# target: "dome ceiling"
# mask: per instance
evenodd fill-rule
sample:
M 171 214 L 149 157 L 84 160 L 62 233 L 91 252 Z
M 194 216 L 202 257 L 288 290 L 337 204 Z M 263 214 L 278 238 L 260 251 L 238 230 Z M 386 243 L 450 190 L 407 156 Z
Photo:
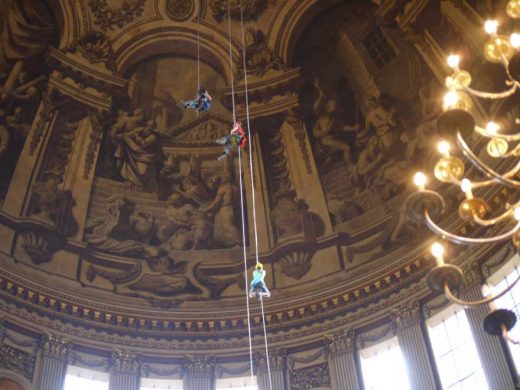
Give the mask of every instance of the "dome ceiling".
M 245 298 L 238 154 L 219 160 L 223 148 L 214 141 L 228 133 L 232 125 L 232 100 L 236 97 L 238 118 L 244 120 L 247 112 L 239 2 L 231 1 L 231 42 L 227 34 L 227 1 L 166 0 L 160 1 L 128 0 L 125 8 L 110 0 L 82 0 L 74 7 L 56 0 L 40 0 L 11 7 L 9 14 L 0 13 L 0 22 L 12 26 L 3 33 L 2 73 L 5 83 L 1 106 L 0 242 L 2 262 L 0 285 L 6 299 L 24 301 L 49 327 L 55 326 L 43 318 L 57 318 L 125 334 L 137 328 L 154 337 L 180 333 L 195 338 L 216 338 L 244 331 Z M 434 161 L 430 146 L 439 109 L 440 73 L 417 42 L 424 20 L 402 27 L 416 6 L 402 2 L 387 9 L 371 1 L 321 1 L 242 0 L 244 7 L 248 99 L 251 116 L 253 166 L 243 163 L 246 234 L 249 273 L 254 265 L 254 210 L 257 216 L 260 260 L 265 266 L 272 297 L 265 303 L 272 332 L 338 319 L 337 327 L 361 316 L 377 316 L 369 304 L 389 305 L 382 299 L 409 287 L 416 295 L 426 294 L 425 289 L 414 285 L 428 268 L 422 250 L 429 238 L 424 228 L 408 221 L 402 210 L 413 171 Z M 200 82 L 213 96 L 213 110 L 200 116 L 179 107 L 179 101 L 193 97 L 198 83 L 198 47 L 200 51 Z M 446 26 L 438 8 L 430 5 L 420 11 Z M 439 40 L 458 40 L 454 29 L 435 30 Z M 260 326 L 259 304 L 252 302 L 253 326 Z M 29 45 L 28 28 L 43 32 Z M 253 175 L 257 201 L 253 203 L 250 171 Z M 23 17 L 29 12 L 40 14 L 40 21 Z M 229 65 L 228 49 L 233 57 L 233 67 Z

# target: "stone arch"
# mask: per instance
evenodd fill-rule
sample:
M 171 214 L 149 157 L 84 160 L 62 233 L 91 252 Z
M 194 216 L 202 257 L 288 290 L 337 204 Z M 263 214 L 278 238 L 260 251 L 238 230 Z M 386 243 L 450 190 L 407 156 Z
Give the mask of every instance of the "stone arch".
M 131 67 L 146 58 L 161 55 L 174 54 L 197 59 L 197 34 L 196 25 L 179 27 L 152 26 L 139 34 L 121 43 L 114 42 L 114 60 L 117 71 L 121 74 L 125 74 Z M 200 59 L 211 66 L 223 77 L 227 84 L 230 84 L 229 57 L 229 42 L 226 33 L 203 26 L 200 32 Z M 232 54 L 234 63 L 237 63 L 240 53 L 240 46 L 233 40 L 232 45 Z
M 283 3 L 281 7 L 277 12 L 275 18 L 271 24 L 268 32 L 269 46 L 283 59 L 286 64 L 291 65 L 294 50 L 300 36 L 308 25 L 320 14 L 326 11 L 336 5 L 343 2 L 343 0 L 304 0 L 294 2 L 288 1 Z
M 25 378 L 11 371 L 4 370 L 0 370 L 0 390 L 29 390 L 33 389 L 32 384 Z

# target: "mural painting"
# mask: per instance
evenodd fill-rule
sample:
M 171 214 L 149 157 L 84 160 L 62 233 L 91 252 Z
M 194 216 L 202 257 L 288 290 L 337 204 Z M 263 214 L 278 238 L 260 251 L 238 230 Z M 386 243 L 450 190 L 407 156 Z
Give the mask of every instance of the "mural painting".
M 44 92 L 47 70 L 42 59 L 48 46 L 56 42 L 57 33 L 52 12 L 40 3 L 24 2 L 17 2 L 11 7 L 12 1 L 4 1 L 0 6 L 0 23 L 2 47 L 0 54 L 0 165 L 0 200 L 5 199 L 12 175 Z
M 178 102 L 194 94 L 197 84 L 196 61 L 179 58 L 153 58 L 140 64 L 129 72 L 130 83 L 128 100 L 120 102 L 115 120 L 107 129 L 97 170 L 98 174 L 90 210 L 85 239 L 91 247 L 101 252 L 135 259 L 125 272 L 113 271 L 121 264 L 107 261 L 102 266 L 91 264 L 86 270 L 85 278 L 89 283 L 101 278 L 109 280 L 121 293 L 146 297 L 150 302 L 165 305 L 158 299 L 184 296 L 217 297 L 229 285 L 238 282 L 236 273 L 213 278 L 205 273 L 200 254 L 212 250 L 220 250 L 217 261 L 232 263 L 240 260 L 242 237 L 239 202 L 238 173 L 234 155 L 221 162 L 217 157 L 222 154 L 222 147 L 214 142 L 229 132 L 232 126 L 229 110 L 221 104 L 224 79 L 208 66 L 202 63 L 202 84 L 212 93 L 214 105 L 210 113 L 197 115 L 194 111 L 180 109 Z M 182 80 L 169 77 L 172 67 L 186 76 Z M 167 300 L 169 306 L 176 300 Z
M 306 125 L 326 196 L 332 222 L 336 229 L 343 230 L 351 221 L 388 204 L 399 205 L 402 201 L 402 195 L 409 185 L 413 169 L 417 169 L 418 163 L 425 160 L 425 153 L 431 153 L 430 138 L 435 130 L 435 117 L 439 113 L 438 94 L 440 86 L 434 79 L 414 48 L 401 36 L 396 36 L 391 27 L 384 34 L 386 48 L 386 58 L 378 57 L 385 47 L 373 48 L 369 40 L 356 43 L 360 53 L 366 53 L 365 64 L 373 65 L 376 70 L 377 80 L 371 77 L 364 86 L 351 85 L 348 74 L 354 66 L 355 60 L 345 58 L 340 53 L 346 51 L 341 45 L 341 34 L 360 35 L 370 27 L 359 23 L 361 13 L 370 11 L 370 3 L 356 8 L 341 6 L 317 18 L 303 35 L 296 48 L 293 65 L 300 66 L 306 82 L 300 97 L 300 102 L 304 109 Z M 401 80 L 386 80 L 385 68 L 400 67 L 402 76 Z M 421 87 L 416 90 L 411 87 L 416 80 Z M 337 40 L 326 40 L 327 36 L 337 36 Z M 427 83 L 419 80 L 434 80 Z

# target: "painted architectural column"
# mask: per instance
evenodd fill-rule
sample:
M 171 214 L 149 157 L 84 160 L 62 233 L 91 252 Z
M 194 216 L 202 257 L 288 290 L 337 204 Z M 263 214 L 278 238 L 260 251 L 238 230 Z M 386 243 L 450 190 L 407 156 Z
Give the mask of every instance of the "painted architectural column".
M 37 388 L 40 390 L 57 390 L 63 388 L 67 362 L 67 357 L 70 347 L 66 341 L 50 334 L 44 337 L 42 345 L 41 363 Z
M 110 372 L 109 383 L 109 390 L 139 390 L 139 381 L 140 364 L 135 354 L 123 351 L 115 350 L 112 355 L 112 368 Z
M 185 365 L 184 385 L 183 386 L 184 390 L 212 390 L 213 388 L 215 359 L 212 357 L 208 357 L 200 355 L 187 358 Z
M 311 147 L 305 123 L 298 108 L 291 108 L 281 128 L 281 132 L 289 166 L 289 170 L 297 199 L 302 199 L 309 207 L 309 211 L 313 212 L 319 215 L 325 224 L 325 233 L 329 233 L 333 231 L 331 223 L 326 200 L 321 181 Z
M 359 372 L 356 361 L 356 341 L 355 332 L 346 330 L 335 334 L 327 340 L 328 346 L 328 361 L 332 385 L 332 390 L 357 390 L 362 388 L 361 383 L 361 379 L 359 376 Z
M 488 305 L 483 305 L 474 307 L 465 310 L 479 355 L 480 361 L 484 370 L 488 383 L 490 389 L 514 389 L 515 387 L 512 378 L 502 346 L 498 337 L 487 334 L 483 328 L 483 323 L 484 319 L 489 312 Z M 470 301 L 474 301 L 482 299 L 480 278 L 475 277 L 467 286 L 461 294 L 462 299 Z
M 283 349 L 278 350 L 269 351 L 269 369 L 271 373 L 271 378 L 269 378 L 269 373 L 265 356 L 260 357 L 257 362 L 258 366 L 257 377 L 258 390 L 285 390 L 287 387 L 287 352 Z
M 407 366 L 410 388 L 415 389 L 436 390 L 433 368 L 428 353 L 421 325 L 420 307 L 417 302 L 410 306 L 402 308 L 392 314 L 392 320 L 396 328 L 399 346 L 401 350 Z

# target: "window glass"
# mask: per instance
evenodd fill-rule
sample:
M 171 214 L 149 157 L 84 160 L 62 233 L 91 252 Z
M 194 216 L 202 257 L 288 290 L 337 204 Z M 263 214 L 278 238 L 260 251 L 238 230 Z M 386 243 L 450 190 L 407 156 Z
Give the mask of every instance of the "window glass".
M 68 366 L 65 378 L 64 390 L 109 390 L 109 378 L 108 373 L 72 366 Z
M 232 378 L 225 378 L 216 380 L 216 390 L 224 390 L 228 389 L 239 390 L 258 390 L 256 379 L 256 377 L 251 378 L 249 375 L 248 377 Z
M 145 378 L 141 378 L 141 383 L 140 390 L 166 389 L 179 390 L 183 390 L 183 381 L 180 379 L 159 379 Z
M 451 307 L 428 321 L 428 331 L 443 389 L 458 390 L 487 390 L 488 386 L 484 374 L 466 315 L 463 309 Z
M 405 390 L 409 389 L 409 385 L 407 372 L 404 360 L 396 338 L 393 338 L 373 347 L 360 351 L 363 380 L 366 390 Z

